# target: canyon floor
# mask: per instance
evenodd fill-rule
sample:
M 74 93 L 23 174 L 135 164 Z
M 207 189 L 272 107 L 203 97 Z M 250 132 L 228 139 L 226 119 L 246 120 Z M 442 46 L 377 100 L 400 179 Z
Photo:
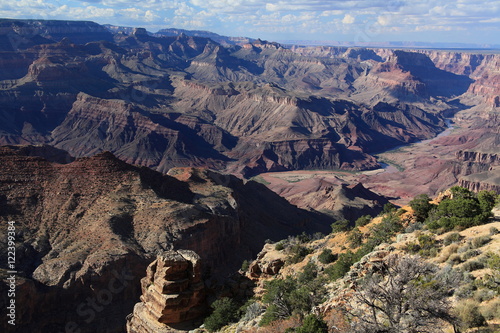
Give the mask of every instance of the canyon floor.
M 318 183 L 322 182 L 332 184 L 352 184 L 362 183 L 364 187 L 376 193 L 389 198 L 391 202 L 397 205 L 404 205 L 417 195 L 425 193 L 432 196 L 454 185 L 459 181 L 460 175 L 451 171 L 458 152 L 466 150 L 476 150 L 472 148 L 481 145 L 481 135 L 477 135 L 475 129 L 482 120 L 481 113 L 477 108 L 470 108 L 457 113 L 449 122 L 449 128 L 432 139 L 425 140 L 379 153 L 375 155 L 383 168 L 359 172 L 339 170 L 302 170 L 283 172 L 271 172 L 262 174 L 254 178 L 286 198 L 291 199 L 290 192 L 301 196 L 294 196 L 292 202 L 302 208 L 313 208 L 305 202 L 308 194 L 317 192 Z M 497 154 L 496 147 L 482 148 L 481 151 L 490 154 Z M 498 169 L 491 168 L 494 174 L 498 174 Z

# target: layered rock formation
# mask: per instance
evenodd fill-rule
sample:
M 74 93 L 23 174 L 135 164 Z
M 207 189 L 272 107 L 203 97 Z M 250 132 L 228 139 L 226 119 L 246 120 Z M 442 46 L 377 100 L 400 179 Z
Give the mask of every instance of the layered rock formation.
M 75 325 L 82 332 L 108 331 L 115 332 L 123 331 L 126 315 L 130 313 L 140 294 L 140 280 L 144 275 L 148 264 L 156 257 L 156 253 L 171 249 L 189 249 L 201 254 L 204 264 L 200 267 L 207 278 L 212 279 L 237 269 L 243 260 L 259 252 L 266 239 L 278 240 L 303 230 L 328 232 L 332 219 L 300 210 L 262 185 L 254 182 L 245 183 L 233 176 L 226 176 L 204 169 L 174 169 L 167 176 L 146 168 L 129 165 L 108 152 L 62 164 L 49 161 L 33 153 L 38 148 L 20 148 L 0 147 L 0 206 L 0 222 L 2 237 L 6 237 L 7 221 L 15 221 L 17 236 L 16 241 L 17 269 L 25 287 L 19 287 L 15 297 L 24 310 L 15 325 L 19 332 L 65 331 L 65 325 Z M 5 273 L 7 261 L 6 243 L 0 243 L 1 273 Z M 0 306 L 4 306 L 7 299 L 2 297 Z M 60 303 L 67 304 L 62 312 Z M 0 288 L 6 288 L 4 280 Z
M 147 267 L 146 276 L 141 281 L 141 287 L 142 291 L 141 302 L 135 305 L 133 314 L 127 319 L 127 333 L 134 333 L 173 332 L 169 325 L 178 324 L 198 318 L 206 311 L 204 288 L 200 258 L 194 251 L 179 250 L 166 252 L 160 255 Z
M 37 22 L 39 28 L 30 30 L 32 35 L 10 27 L 35 25 L 30 21 L 5 21 L 9 28 L 5 32 L 7 37 L 15 33 L 23 38 L 40 36 L 36 43 L 22 43 L 6 49 L 0 58 L 0 100 L 5 107 L 0 114 L 0 144 L 49 143 L 80 157 L 108 149 L 125 161 L 154 168 L 164 172 L 174 166 L 205 166 L 249 176 L 266 171 L 333 168 L 355 170 L 376 168 L 378 164 L 371 154 L 398 145 L 432 137 L 445 126 L 440 113 L 452 114 L 464 106 L 448 101 L 468 91 L 476 95 L 484 94 L 471 86 L 486 78 L 493 60 L 482 60 L 481 65 L 470 71 L 444 66 L 437 55 L 403 51 L 336 48 L 285 48 L 279 44 L 256 40 L 242 45 L 222 46 L 208 38 L 183 34 L 159 37 L 150 35 L 143 29 L 121 30 L 113 35 L 103 27 L 86 22 Z M 88 35 L 85 45 L 71 36 L 84 31 L 100 34 L 106 32 L 109 37 Z

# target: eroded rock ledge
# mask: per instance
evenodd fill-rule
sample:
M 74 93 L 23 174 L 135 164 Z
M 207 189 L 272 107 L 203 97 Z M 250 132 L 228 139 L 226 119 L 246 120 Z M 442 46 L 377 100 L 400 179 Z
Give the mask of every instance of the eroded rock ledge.
M 133 313 L 127 318 L 127 333 L 176 332 L 171 326 L 189 321 L 200 317 L 206 311 L 204 284 L 201 278 L 201 269 L 200 258 L 195 252 L 188 250 L 166 251 L 147 267 L 147 275 L 141 281 L 142 294 L 140 303 L 135 304 Z

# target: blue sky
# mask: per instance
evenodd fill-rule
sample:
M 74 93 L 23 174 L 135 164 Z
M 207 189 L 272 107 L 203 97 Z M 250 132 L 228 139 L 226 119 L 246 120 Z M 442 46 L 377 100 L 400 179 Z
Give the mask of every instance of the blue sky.
M 106 23 L 125 26 L 144 27 L 153 32 L 163 28 L 173 27 L 187 29 L 206 30 L 229 36 L 243 36 L 273 40 L 291 40 L 392 41 L 455 42 L 486 44 L 500 44 L 500 0 L 352 0 L 348 1 L 328 0 L 286 0 L 282 1 L 262 0 L 90 0 L 86 1 L 68 0 L 0 0 L 0 17 L 17 18 L 90 20 L 103 24 Z

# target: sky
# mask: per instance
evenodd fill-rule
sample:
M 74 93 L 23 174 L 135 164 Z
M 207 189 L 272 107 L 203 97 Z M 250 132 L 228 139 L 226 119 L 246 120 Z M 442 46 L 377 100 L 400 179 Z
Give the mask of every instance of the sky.
M 66 20 L 90 20 L 99 23 L 135 27 L 143 27 L 152 32 L 165 28 L 178 28 L 194 30 L 206 30 L 228 36 L 243 36 L 273 41 L 292 40 L 313 40 L 367 42 L 400 41 L 415 42 L 441 42 L 487 44 L 500 44 L 500 0 L 352 0 L 348 1 L 330 0 L 130 0 L 0 0 L 0 17 L 7 18 L 57 19 Z

